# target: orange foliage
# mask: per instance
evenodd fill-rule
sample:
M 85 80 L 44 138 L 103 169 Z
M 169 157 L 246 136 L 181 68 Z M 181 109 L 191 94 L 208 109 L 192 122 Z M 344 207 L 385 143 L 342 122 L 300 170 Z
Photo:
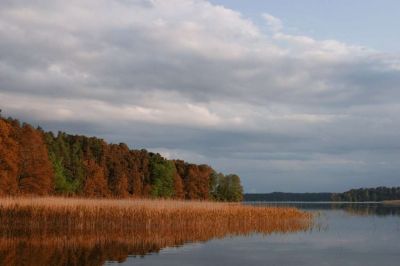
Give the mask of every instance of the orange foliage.
M 189 199 L 208 199 L 209 195 L 209 180 L 212 170 L 209 166 L 205 165 L 200 165 L 188 164 L 186 170 L 185 183 L 186 197 Z
M 97 163 L 92 160 L 89 160 L 85 162 L 86 170 L 86 178 L 84 188 L 84 195 L 91 197 L 105 197 L 110 195 L 107 184 L 107 181 L 105 176 L 104 169 L 97 164 Z
M 177 172 L 174 177 L 174 198 L 177 199 L 184 199 L 185 195 L 184 191 L 184 187 L 182 179 Z
M 128 179 L 125 173 L 123 173 L 119 178 L 115 187 L 115 194 L 116 196 L 125 198 L 129 196 L 128 189 Z
M 18 165 L 18 144 L 12 137 L 12 128 L 9 123 L 1 119 L 0 120 L 0 195 L 13 195 L 17 193 L 18 187 L 17 181 Z
M 19 188 L 21 193 L 28 194 L 46 195 L 51 193 L 54 191 L 53 182 L 54 181 L 52 165 L 49 159 L 47 148 L 43 140 L 42 133 L 25 124 L 21 129 L 20 140 L 20 159 Z

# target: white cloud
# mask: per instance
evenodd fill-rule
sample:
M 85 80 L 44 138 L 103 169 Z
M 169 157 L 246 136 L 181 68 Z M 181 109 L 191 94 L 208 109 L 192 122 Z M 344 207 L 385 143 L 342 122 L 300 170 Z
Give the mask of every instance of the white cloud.
M 366 168 L 373 172 L 374 161 L 386 161 L 388 169 L 378 176 L 392 176 L 395 161 L 400 158 L 398 151 L 393 149 L 400 140 L 398 124 L 400 70 L 399 55 L 381 53 L 361 46 L 347 44 L 338 40 L 318 40 L 311 36 L 287 34 L 281 20 L 267 13 L 262 14 L 271 31 L 266 33 L 253 22 L 236 11 L 199 0 L 162 0 L 108 1 L 104 0 L 67 1 L 4 1 L 0 3 L 0 105 L 4 113 L 37 121 L 49 126 L 61 120 L 63 128 L 73 127 L 76 123 L 89 124 L 112 139 L 120 138 L 134 145 L 147 145 L 171 155 L 178 153 L 196 160 L 209 160 L 224 169 L 241 173 L 258 176 L 260 180 L 269 169 L 278 177 L 292 166 L 299 170 L 298 176 L 325 176 L 326 180 L 337 175 L 335 167 L 341 166 L 342 172 L 357 173 L 359 165 L 351 162 L 366 162 Z M 235 161 L 237 157 L 247 157 L 245 163 L 261 170 L 252 172 L 242 163 Z M 313 154 L 322 154 L 326 160 L 317 159 Z M 286 165 L 280 157 L 291 161 Z
M 271 15 L 267 13 L 263 13 L 262 16 L 266 21 L 268 25 L 273 32 L 279 32 L 283 29 L 283 25 L 282 21 L 278 18 Z

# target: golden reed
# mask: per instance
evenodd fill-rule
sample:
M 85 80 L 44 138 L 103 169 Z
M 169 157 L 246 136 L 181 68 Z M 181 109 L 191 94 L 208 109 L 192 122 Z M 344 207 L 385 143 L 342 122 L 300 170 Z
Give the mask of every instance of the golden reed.
M 234 203 L 198 202 L 194 201 L 113 199 L 86 199 L 51 197 L 42 198 L 0 198 L 0 265 L 101 265 L 107 260 L 123 261 L 129 255 L 144 255 L 151 252 L 156 252 L 165 247 L 181 245 L 190 242 L 196 242 L 236 235 L 283 233 L 311 230 L 313 222 L 313 215 L 293 208 L 259 207 Z

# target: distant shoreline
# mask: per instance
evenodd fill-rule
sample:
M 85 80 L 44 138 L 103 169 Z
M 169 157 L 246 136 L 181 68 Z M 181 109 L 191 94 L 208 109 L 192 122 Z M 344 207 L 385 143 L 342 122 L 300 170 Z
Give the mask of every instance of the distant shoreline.
M 375 201 L 359 201 L 355 202 L 351 201 L 265 201 L 261 200 L 259 201 L 242 201 L 243 204 L 275 204 L 279 205 L 290 204 L 331 204 L 335 205 L 346 204 L 378 204 L 394 206 L 400 206 L 400 200 L 395 200 Z
M 253 204 L 261 204 L 265 203 L 274 204 L 381 204 L 385 202 L 381 201 L 361 201 L 357 202 L 347 201 L 242 201 L 242 203 Z M 400 200 L 399 203 L 400 205 Z
M 383 204 L 387 205 L 391 205 L 400 206 L 400 200 L 388 200 L 386 201 L 382 201 Z
M 254 202 L 259 201 L 282 202 L 353 202 L 372 202 L 395 201 L 388 204 L 400 204 L 400 194 L 400 187 L 377 187 L 375 188 L 364 188 L 352 189 L 341 193 L 323 192 L 301 193 L 283 192 L 261 193 L 245 193 L 242 201 L 250 201 Z

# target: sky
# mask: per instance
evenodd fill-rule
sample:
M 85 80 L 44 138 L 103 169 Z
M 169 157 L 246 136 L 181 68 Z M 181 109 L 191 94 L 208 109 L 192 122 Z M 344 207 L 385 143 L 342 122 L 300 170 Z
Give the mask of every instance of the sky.
M 251 0 L 247 1 L 241 0 L 211 0 L 212 3 L 236 10 L 239 10 L 244 16 L 249 18 L 263 29 L 263 22 L 260 12 L 266 12 L 282 20 L 285 24 L 285 31 L 294 34 L 311 36 L 318 39 L 335 39 L 344 42 L 366 46 L 375 49 L 388 52 L 400 52 L 400 34 L 396 34 L 400 25 L 400 20 L 398 16 L 400 9 L 400 3 L 396 0 L 303 0 L 299 1 L 287 0 Z
M 5 116 L 11 116 L 49 130 L 97 136 L 113 143 L 125 142 L 133 149 L 145 148 L 160 153 L 170 159 L 179 158 L 192 162 L 209 164 L 219 172 L 240 174 L 245 192 L 338 192 L 357 187 L 400 186 L 400 53 L 399 49 L 400 1 L 320 1 L 314 0 L 294 1 L 160 0 L 87 0 L 55 1 L 2 0 L 0 4 L 0 108 Z

